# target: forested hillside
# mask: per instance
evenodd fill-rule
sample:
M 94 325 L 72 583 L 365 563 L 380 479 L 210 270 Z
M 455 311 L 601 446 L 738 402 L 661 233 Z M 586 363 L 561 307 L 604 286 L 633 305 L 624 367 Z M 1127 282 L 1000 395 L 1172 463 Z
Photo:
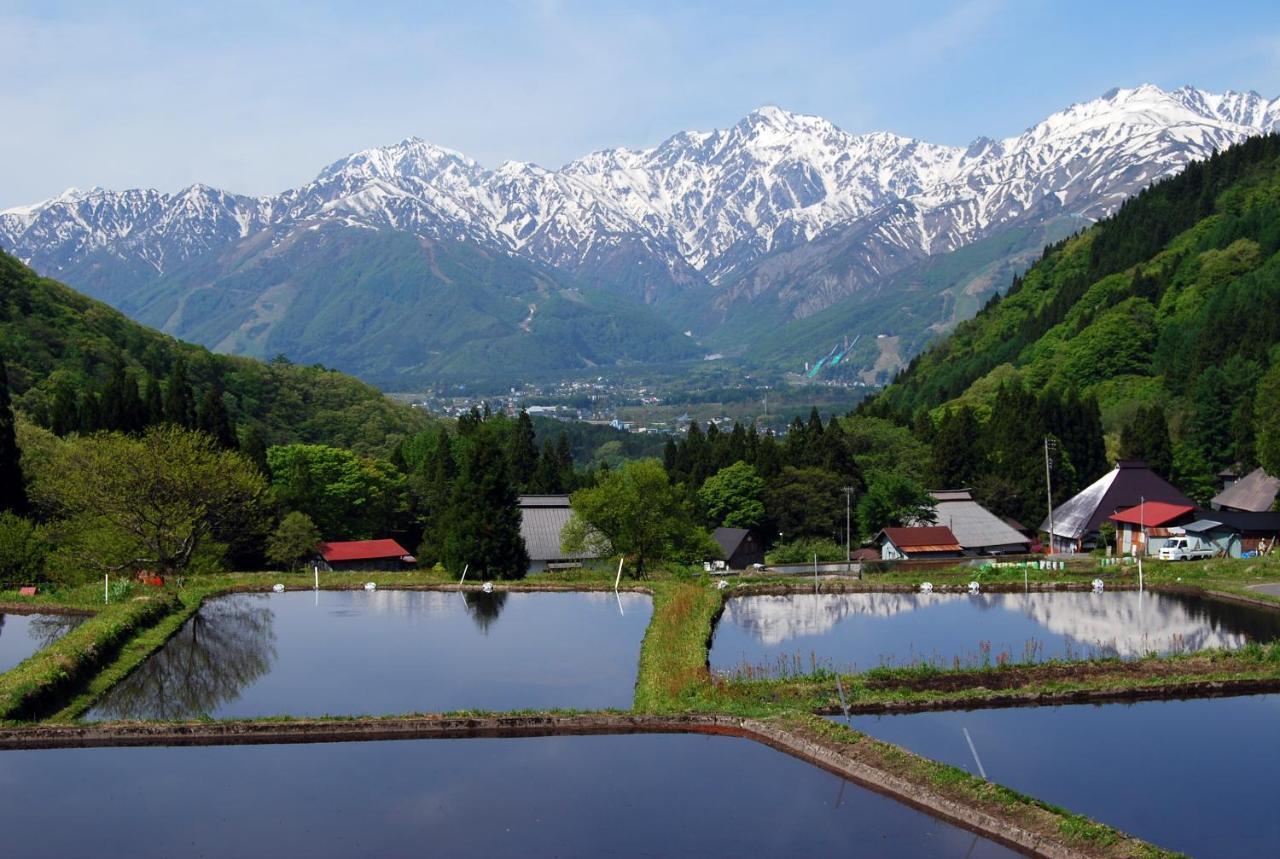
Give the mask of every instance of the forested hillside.
M 1111 455 L 1147 457 L 1195 497 L 1203 497 L 1218 470 L 1232 465 L 1280 467 L 1280 270 L 1280 136 L 1256 137 L 1195 164 L 1128 201 L 1115 216 L 1045 249 L 1043 257 L 1000 298 L 993 298 L 980 314 L 911 362 L 890 387 L 863 406 L 861 411 L 939 433 L 953 420 L 973 421 L 978 437 L 990 441 L 992 407 L 1012 390 L 1042 396 L 1047 392 L 1097 400 Z
M 251 435 L 255 447 L 292 442 L 323 442 L 368 453 L 389 452 L 400 439 L 424 427 L 428 419 L 353 378 L 327 369 L 217 355 L 138 324 L 118 312 L 55 281 L 41 277 L 9 255 L 0 253 L 0 354 L 7 363 L 15 406 L 36 421 L 60 433 L 104 429 L 132 430 L 157 421 L 157 413 L 171 408 L 176 423 L 216 423 L 224 419 L 228 429 L 243 441 Z M 175 385 L 184 389 L 176 398 Z

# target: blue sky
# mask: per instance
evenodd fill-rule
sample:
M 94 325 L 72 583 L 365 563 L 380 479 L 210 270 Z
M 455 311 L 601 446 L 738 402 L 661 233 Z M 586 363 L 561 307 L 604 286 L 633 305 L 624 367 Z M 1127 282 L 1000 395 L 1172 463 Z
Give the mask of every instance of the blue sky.
M 851 131 L 887 130 L 949 144 L 1013 134 L 1055 110 L 1116 87 L 1148 82 L 1171 88 L 1187 82 L 1210 90 L 1254 89 L 1270 97 L 1280 95 L 1280 4 L 1274 2 L 909 2 L 650 2 L 350 3 L 326 2 L 110 3 L 0 1 L 0 116 L 0 208 L 43 199 L 69 186 L 152 187 L 172 191 L 198 180 L 241 193 L 270 193 L 301 184 L 344 153 L 417 135 L 464 152 L 490 167 L 512 158 L 555 167 L 588 151 L 619 145 L 650 147 L 678 129 L 724 127 L 763 103 L 820 115 Z

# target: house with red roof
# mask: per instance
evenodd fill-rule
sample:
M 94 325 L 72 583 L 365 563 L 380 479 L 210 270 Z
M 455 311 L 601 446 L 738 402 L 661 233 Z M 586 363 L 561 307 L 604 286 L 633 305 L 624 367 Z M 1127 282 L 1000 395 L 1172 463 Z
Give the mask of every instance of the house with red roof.
M 882 559 L 889 560 L 940 558 L 957 558 L 963 556 L 963 548 L 950 528 L 943 526 L 886 527 L 876 535 L 874 542 L 880 549 Z
M 1200 518 L 1194 505 L 1157 501 L 1146 501 L 1114 514 L 1108 518 L 1116 524 L 1116 551 L 1123 555 L 1132 554 L 1157 555 L 1161 546 L 1171 537 L 1183 533 L 1181 527 Z
M 396 571 L 415 564 L 417 560 L 394 539 L 379 539 L 375 540 L 323 542 L 318 545 L 320 568 L 327 571 Z

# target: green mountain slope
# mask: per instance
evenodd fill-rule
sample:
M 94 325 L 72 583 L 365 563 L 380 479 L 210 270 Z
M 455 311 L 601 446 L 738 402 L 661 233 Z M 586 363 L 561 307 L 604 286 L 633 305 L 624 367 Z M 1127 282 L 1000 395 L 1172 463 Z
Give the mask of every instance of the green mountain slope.
M 428 419 L 409 407 L 393 402 L 375 389 L 349 376 L 321 368 L 217 355 L 131 321 L 121 313 L 58 282 L 41 277 L 13 257 L 0 252 L 0 350 L 8 366 L 10 382 L 17 406 L 41 421 L 49 414 L 59 388 L 79 394 L 103 388 L 117 356 L 124 361 L 130 378 L 142 386 L 148 378 L 166 379 L 179 355 L 197 392 L 216 385 L 222 392 L 232 422 L 242 428 L 254 424 L 263 430 L 268 443 L 299 441 L 324 442 L 371 452 L 389 450 L 398 438 L 421 428 Z
M 1165 413 L 1173 440 L 1202 455 L 1210 467 L 1255 462 L 1255 401 L 1268 371 L 1280 362 L 1280 139 L 1272 134 L 1234 146 L 1129 200 L 1114 217 L 1046 249 L 1042 258 L 1001 298 L 994 298 L 976 317 L 911 362 L 906 371 L 863 409 L 904 422 L 956 399 L 976 405 L 982 413 L 1003 383 L 1016 380 L 1029 390 L 1072 389 L 1098 397 L 1106 430 L 1113 435 L 1128 425 L 1140 407 L 1155 406 Z
M 283 353 L 302 363 L 321 362 L 391 390 L 408 390 L 446 381 L 514 380 L 538 373 L 693 357 L 697 347 L 642 304 L 601 290 L 585 290 L 565 275 L 527 261 L 461 241 L 431 241 L 398 231 L 362 229 L 334 224 L 293 233 L 278 242 L 254 237 L 214 257 L 202 257 L 131 292 L 114 294 L 107 299 L 134 318 L 222 352 L 264 358 Z
M 743 329 L 751 344 L 749 358 L 753 364 L 802 371 L 805 362 L 814 363 L 836 346 L 850 345 L 836 367 L 824 367 L 821 378 L 859 378 L 869 383 L 885 384 L 904 363 L 900 356 L 915 356 L 927 343 L 959 322 L 972 318 L 988 298 L 1034 261 L 1045 244 L 1064 237 L 1080 225 L 1076 219 L 1058 218 L 1033 226 L 1015 227 L 951 252 L 923 259 L 818 313 L 780 326 L 773 320 L 764 320 Z

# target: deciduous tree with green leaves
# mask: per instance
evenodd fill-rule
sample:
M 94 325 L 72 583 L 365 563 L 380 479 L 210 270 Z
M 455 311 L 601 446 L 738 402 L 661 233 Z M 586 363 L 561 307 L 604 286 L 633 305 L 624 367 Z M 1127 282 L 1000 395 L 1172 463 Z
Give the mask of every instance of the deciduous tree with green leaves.
M 595 554 L 620 553 L 630 560 L 637 575 L 642 575 L 653 563 L 664 560 L 687 562 L 719 555 L 719 550 L 706 532 L 694 524 L 694 518 L 679 490 L 671 484 L 661 462 L 655 458 L 629 462 L 604 474 L 596 486 L 574 492 L 572 498 L 573 514 L 562 532 L 562 550 L 569 554 L 588 552 Z
M 866 493 L 859 501 L 857 507 L 857 516 L 862 533 L 869 538 L 884 528 L 933 523 L 935 518 L 933 499 L 925 489 L 910 478 L 891 472 L 881 472 L 873 474 Z
M 51 525 L 64 559 L 84 569 L 170 573 L 184 571 L 198 556 L 208 560 L 219 553 L 216 545 L 262 530 L 267 487 L 264 478 L 250 462 L 236 453 L 220 449 L 206 434 L 167 426 L 151 428 L 140 438 L 114 433 L 68 439 L 57 446 L 51 465 L 33 486 L 41 507 L 57 517 Z
M 764 520 L 765 510 L 762 497 L 766 485 L 755 468 L 739 460 L 709 477 L 698 491 L 698 498 L 710 521 L 718 525 L 734 528 L 754 528 Z
M 309 516 L 299 511 L 293 511 L 286 515 L 268 539 L 266 547 L 266 557 L 271 561 L 279 564 L 291 570 L 296 568 L 314 554 L 317 546 L 322 540 L 319 530 Z
M 325 539 L 364 539 L 383 536 L 400 528 L 407 513 L 404 477 L 387 461 L 358 455 L 349 450 L 323 445 L 295 444 L 269 448 L 267 455 L 273 492 L 282 509 L 305 512 L 321 531 Z

